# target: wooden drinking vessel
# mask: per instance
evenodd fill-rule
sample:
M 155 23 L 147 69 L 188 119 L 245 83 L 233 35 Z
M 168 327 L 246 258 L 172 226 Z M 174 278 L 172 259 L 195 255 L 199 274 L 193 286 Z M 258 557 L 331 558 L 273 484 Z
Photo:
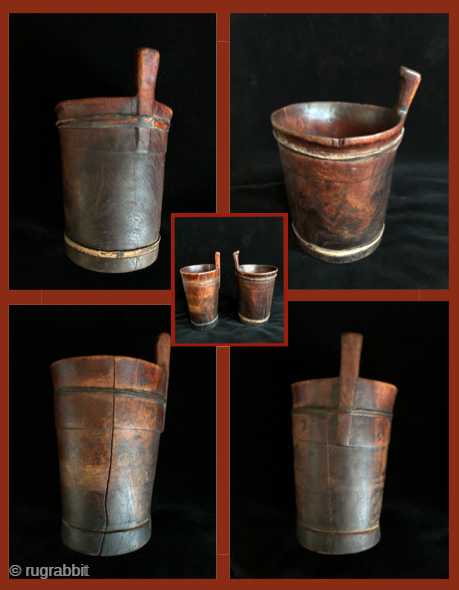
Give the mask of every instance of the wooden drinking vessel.
M 65 224 L 65 250 L 70 259 L 86 269 L 108 273 L 124 273 L 144 268 L 156 261 L 159 251 L 165 158 L 172 110 L 155 100 L 155 89 L 159 63 L 159 54 L 155 49 L 141 48 L 137 52 L 137 95 L 133 97 L 77 99 L 60 102 L 56 107 L 61 150 Z
M 275 282 L 278 271 L 277 267 L 268 265 L 239 265 L 239 257 L 240 251 L 235 251 L 233 255 L 236 270 L 235 273 L 237 282 L 238 296 L 238 312 L 239 320 L 244 324 L 250 326 L 259 326 L 265 324 L 269 321 Z
M 215 265 L 211 264 L 197 265 L 184 267 L 180 271 L 190 316 L 191 325 L 193 329 L 200 331 L 206 331 L 215 328 L 218 323 L 218 305 L 221 273 L 220 264 L 220 252 L 215 252 Z
M 355 553 L 369 549 L 378 543 L 381 535 L 379 522 L 382 503 L 393 406 L 398 389 L 392 385 L 359 377 L 359 367 L 363 335 L 345 332 L 341 338 L 341 365 L 339 377 L 298 382 L 292 385 L 293 408 L 292 413 L 292 425 L 294 449 L 294 467 L 297 513 L 297 538 L 301 545 L 310 550 L 327 554 L 342 554 Z
M 271 116 L 274 135 L 277 141 L 284 172 L 285 183 L 293 229 L 299 244 L 309 255 L 324 261 L 334 263 L 347 263 L 366 257 L 378 247 L 382 238 L 396 152 L 402 140 L 407 112 L 421 79 L 420 74 L 401 66 L 398 97 L 392 109 L 375 106 L 340 102 L 315 102 L 294 104 L 275 111 Z
M 152 526 L 150 512 L 160 436 L 164 428 L 168 386 L 170 354 L 170 335 L 161 333 L 156 342 L 156 364 L 133 358 L 118 356 L 93 356 L 69 358 L 51 364 L 51 373 L 54 389 L 54 406 L 58 445 L 62 511 L 62 540 L 68 548 L 87 555 L 110 556 L 128 553 L 138 549 L 150 540 Z

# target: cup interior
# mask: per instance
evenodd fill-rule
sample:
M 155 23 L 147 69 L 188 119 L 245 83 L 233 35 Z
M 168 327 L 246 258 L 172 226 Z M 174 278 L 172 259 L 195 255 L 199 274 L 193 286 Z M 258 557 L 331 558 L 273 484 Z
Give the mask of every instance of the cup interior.
M 266 274 L 277 273 L 278 270 L 277 267 L 270 265 L 241 265 L 236 269 L 240 272 L 254 274 L 264 275 Z
M 213 271 L 217 268 L 214 264 L 204 264 L 202 265 L 194 265 L 185 267 L 180 270 L 181 273 L 203 273 Z
M 374 135 L 388 130 L 397 125 L 399 117 L 395 111 L 382 107 L 349 103 L 335 102 L 313 102 L 290 105 L 273 113 L 272 120 L 274 127 L 282 131 L 298 133 L 308 136 L 343 139 Z

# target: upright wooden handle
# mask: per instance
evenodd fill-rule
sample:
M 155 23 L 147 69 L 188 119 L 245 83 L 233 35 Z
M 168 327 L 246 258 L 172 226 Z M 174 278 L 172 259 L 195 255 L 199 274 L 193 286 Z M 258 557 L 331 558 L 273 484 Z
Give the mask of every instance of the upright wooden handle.
M 353 409 L 357 383 L 359 375 L 361 352 L 363 340 L 363 336 L 358 333 L 343 333 L 341 336 L 341 355 L 340 378 L 340 391 L 339 408 L 345 410 Z
M 412 70 L 402 66 L 399 71 L 400 77 L 400 82 L 396 101 L 394 108 L 404 121 L 406 117 L 407 113 L 421 80 L 421 75 L 418 73 Z
M 152 115 L 154 111 L 155 95 L 155 88 L 160 56 L 158 51 L 148 48 L 139 48 L 137 51 L 137 105 L 138 115 Z
M 217 252 L 215 254 L 215 265 L 217 270 L 218 268 L 218 273 L 219 279 L 221 275 L 220 262 L 220 254 L 221 253 Z
M 171 339 L 169 334 L 165 333 L 161 333 L 158 337 L 156 341 L 155 348 L 155 363 L 160 367 L 166 372 L 166 380 L 164 394 L 167 400 L 170 365 Z
M 239 257 L 240 251 L 237 251 L 233 253 L 233 257 L 236 269 L 239 267 Z

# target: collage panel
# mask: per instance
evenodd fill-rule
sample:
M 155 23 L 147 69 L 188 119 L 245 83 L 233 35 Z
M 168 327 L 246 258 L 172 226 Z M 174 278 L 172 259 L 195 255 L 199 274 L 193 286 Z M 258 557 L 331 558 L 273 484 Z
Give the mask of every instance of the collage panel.
M 215 212 L 216 86 L 216 14 L 29 14 L 10 14 L 10 289 L 170 289 L 171 243 L 170 215 L 174 212 Z M 30 146 L 30 98 L 30 87 L 35 89 L 33 101 L 33 142 Z M 202 133 L 203 119 L 206 123 L 206 134 Z
M 231 350 L 231 574 L 234 579 L 390 579 L 448 578 L 449 464 L 448 394 L 449 302 L 332 302 L 289 302 L 289 348 Z
M 170 348 L 170 306 L 10 306 L 10 364 L 11 386 L 9 403 L 10 563 L 22 568 L 22 577 L 27 577 L 27 569 L 62 567 L 70 564 L 87 569 L 73 576 L 96 579 L 159 578 L 216 578 L 216 424 L 216 370 L 214 349 Z M 197 365 L 207 367 L 198 380 L 190 378 Z
M 220 344 L 284 344 L 284 314 L 284 240 L 285 216 L 221 216 L 191 217 L 175 216 L 175 292 L 173 313 L 175 321 L 175 344 L 215 343 Z
M 449 14 L 231 14 L 231 213 L 289 213 L 289 289 L 448 289 L 448 130 Z

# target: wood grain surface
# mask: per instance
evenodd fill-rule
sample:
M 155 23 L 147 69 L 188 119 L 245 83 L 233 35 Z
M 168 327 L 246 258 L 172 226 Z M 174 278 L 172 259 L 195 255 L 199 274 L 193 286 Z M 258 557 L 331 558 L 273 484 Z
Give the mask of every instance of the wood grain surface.
M 238 297 L 238 312 L 239 320 L 244 324 L 250 326 L 259 326 L 265 324 L 269 321 L 276 276 L 278 271 L 277 267 L 268 265 L 257 265 L 251 264 L 239 265 L 239 257 L 240 251 L 235 251 L 233 255 L 237 285 Z
M 134 551 L 148 541 L 151 529 L 150 516 L 151 502 L 160 435 L 163 430 L 167 398 L 170 349 L 170 336 L 162 333 L 156 343 L 157 364 L 127 357 L 101 356 L 77 357 L 55 362 L 51 367 L 54 390 L 55 419 L 58 443 L 62 509 L 62 535 L 64 543 L 73 550 L 91 555 L 114 555 Z
M 407 111 L 422 77 L 417 73 L 402 66 L 400 70 L 400 84 L 396 103 L 392 109 L 374 106 L 337 102 L 317 102 L 294 104 L 274 112 L 271 119 L 281 158 L 292 221 L 300 246 L 310 254 L 325 261 L 340 263 L 353 261 L 368 255 L 377 247 L 382 236 L 390 191 L 395 154 L 402 139 Z M 374 247 L 368 247 L 375 241 Z
M 216 251 L 215 258 L 215 265 L 209 264 L 189 266 L 180 269 L 183 285 L 186 296 L 188 309 L 190 316 L 191 327 L 198 331 L 206 331 L 214 328 L 218 323 L 218 306 L 221 274 L 220 261 L 220 253 Z
M 356 553 L 370 548 L 378 542 L 380 537 L 379 521 L 382 503 L 393 406 L 398 389 L 392 385 L 358 377 L 362 340 L 361 334 L 343 333 L 342 340 L 340 377 L 306 381 L 292 384 L 292 428 L 294 448 L 294 466 L 297 512 L 297 534 L 300 544 L 309 549 L 320 553 L 333 554 Z
M 75 262 L 89 269 L 104 272 L 127 272 L 150 265 L 158 257 L 158 251 L 153 255 L 136 257 L 131 260 L 101 260 L 96 251 L 131 251 L 151 246 L 159 241 L 164 179 L 164 169 L 168 132 L 173 111 L 155 100 L 156 79 L 160 53 L 152 49 L 140 48 L 137 57 L 137 74 L 138 94 L 134 97 L 82 99 L 60 102 L 56 108 L 61 148 L 65 225 L 65 234 L 71 241 L 97 253 L 73 252 L 71 245 L 66 244 L 66 251 Z

